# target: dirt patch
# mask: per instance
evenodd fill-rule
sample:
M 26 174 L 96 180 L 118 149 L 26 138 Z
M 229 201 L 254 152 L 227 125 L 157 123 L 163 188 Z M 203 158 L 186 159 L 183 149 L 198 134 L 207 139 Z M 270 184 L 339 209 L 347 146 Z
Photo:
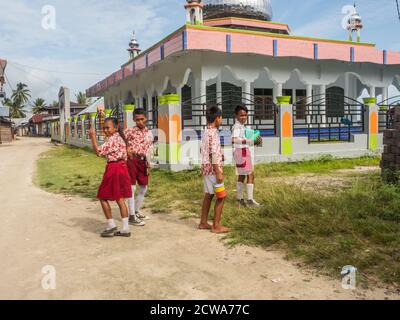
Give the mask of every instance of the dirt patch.
M 362 177 L 363 175 L 379 171 L 379 167 L 372 166 L 374 167 L 357 167 L 353 169 L 344 169 L 335 171 L 334 173 L 321 175 L 315 174 L 303 174 L 295 176 L 289 176 L 269 177 L 264 180 L 266 184 L 272 184 L 276 185 L 280 184 L 293 185 L 300 188 L 305 191 L 319 192 L 323 192 L 326 194 L 333 193 L 340 189 L 349 188 L 357 177 Z

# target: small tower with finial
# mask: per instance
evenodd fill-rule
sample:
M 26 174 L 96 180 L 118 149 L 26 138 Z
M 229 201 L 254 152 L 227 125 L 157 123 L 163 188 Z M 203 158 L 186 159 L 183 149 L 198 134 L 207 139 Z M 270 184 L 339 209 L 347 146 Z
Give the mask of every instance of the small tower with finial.
M 361 17 L 358 13 L 356 7 L 356 2 L 354 5 L 354 12 L 350 17 L 348 21 L 347 29 L 349 32 L 349 41 L 353 41 L 353 33 L 356 32 L 357 34 L 357 42 L 360 42 L 361 40 L 361 30 L 363 29 L 363 25 Z
M 202 0 L 186 0 L 187 4 L 185 6 L 186 11 L 187 23 L 193 24 L 194 25 L 203 24 L 203 7 Z
M 136 35 L 134 30 L 133 35 L 133 36 L 129 44 L 129 48 L 127 49 L 128 53 L 129 51 L 130 59 L 132 59 L 136 57 L 140 54 L 141 51 L 140 46 L 136 38 Z

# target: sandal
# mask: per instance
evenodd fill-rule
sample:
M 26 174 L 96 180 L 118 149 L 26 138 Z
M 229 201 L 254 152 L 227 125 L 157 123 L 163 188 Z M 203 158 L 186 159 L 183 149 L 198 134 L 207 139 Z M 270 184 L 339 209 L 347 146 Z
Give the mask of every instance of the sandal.
M 119 237 L 131 237 L 131 232 L 124 232 L 118 231 L 114 233 L 114 236 Z

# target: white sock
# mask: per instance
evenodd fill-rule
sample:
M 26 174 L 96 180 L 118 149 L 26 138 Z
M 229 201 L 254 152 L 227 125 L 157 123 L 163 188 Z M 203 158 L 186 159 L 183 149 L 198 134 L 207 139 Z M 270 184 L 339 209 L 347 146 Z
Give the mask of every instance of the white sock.
M 247 192 L 248 200 L 254 200 L 254 184 L 247 184 Z
M 107 230 L 110 230 L 116 227 L 116 225 L 114 219 L 108 219 L 107 222 Z
M 122 224 L 123 222 L 122 231 L 125 232 L 129 232 L 129 218 L 122 218 Z
M 129 198 L 128 201 L 129 215 L 131 216 L 135 215 L 135 196 L 136 186 L 132 186 L 132 198 Z
M 237 182 L 237 198 L 238 200 L 242 200 L 243 199 L 244 189 L 244 183 L 240 182 Z
M 136 198 L 135 206 L 136 212 L 140 212 L 141 209 L 144 201 L 145 195 L 147 191 L 147 186 L 140 186 L 140 189 Z

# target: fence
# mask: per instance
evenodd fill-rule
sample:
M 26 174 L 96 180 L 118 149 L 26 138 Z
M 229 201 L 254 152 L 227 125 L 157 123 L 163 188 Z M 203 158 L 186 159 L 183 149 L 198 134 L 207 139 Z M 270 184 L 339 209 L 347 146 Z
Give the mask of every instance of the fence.
M 342 95 L 330 94 L 307 97 L 293 105 L 293 120 L 294 136 L 301 137 L 308 137 L 309 143 L 318 142 L 328 142 L 345 141 L 350 142 L 353 134 L 364 132 L 365 116 L 365 106 L 361 103 L 355 100 Z

